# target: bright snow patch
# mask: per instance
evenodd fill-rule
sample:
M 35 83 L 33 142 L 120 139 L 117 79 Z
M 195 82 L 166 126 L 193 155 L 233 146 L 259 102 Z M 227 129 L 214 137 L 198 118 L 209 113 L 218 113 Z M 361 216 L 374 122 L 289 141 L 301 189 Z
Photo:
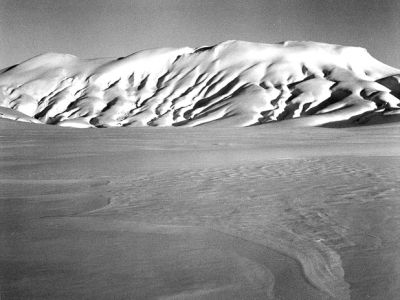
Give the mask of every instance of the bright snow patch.
M 211 47 L 172 49 L 157 49 L 141 51 L 119 59 L 81 59 L 71 55 L 50 53 L 35 57 L 20 64 L 0 71 L 0 117 L 30 122 L 37 122 L 74 127 L 164 126 L 194 126 L 208 124 L 219 126 L 247 126 L 292 119 L 286 123 L 298 126 L 315 126 L 340 123 L 353 124 L 365 123 L 373 120 L 381 122 L 397 119 L 400 106 L 400 71 L 376 60 L 363 48 L 349 47 L 311 42 L 288 42 L 277 44 L 262 44 L 237 41 L 227 41 Z

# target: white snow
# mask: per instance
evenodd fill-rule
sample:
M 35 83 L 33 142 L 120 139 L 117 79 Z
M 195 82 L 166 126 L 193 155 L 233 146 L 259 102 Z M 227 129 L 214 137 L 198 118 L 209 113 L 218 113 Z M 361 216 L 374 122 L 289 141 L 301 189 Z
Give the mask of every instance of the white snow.
M 1 291 L 5 298 L 29 299 L 128 298 L 146 299 L 150 298 L 261 299 L 351 299 L 367 299 L 370 294 L 375 299 L 397 299 L 400 280 L 397 264 L 400 246 L 399 233 L 399 180 L 400 154 L 399 124 L 394 123 L 342 129 L 320 128 L 284 128 L 271 124 L 267 131 L 261 126 L 246 128 L 111 128 L 104 130 L 65 128 L 0 120 L 0 213 L 2 241 L 0 245 L 0 265 L 5 276 L 0 277 Z
M 70 55 L 51 53 L 38 56 L 0 72 L 0 224 L 0 267 L 5 275 L 0 278 L 0 297 L 33 299 L 82 298 L 110 299 L 145 298 L 175 299 L 188 298 L 245 299 L 398 299 L 400 282 L 398 263 L 400 245 L 399 232 L 399 169 L 400 71 L 375 60 L 365 49 L 310 42 L 289 42 L 268 45 L 229 40 L 213 47 L 145 50 L 123 58 L 83 59 Z M 385 124 L 338 129 L 304 127 L 309 126 L 337 127 L 365 124 Z M 78 129 L 95 127 L 144 127 L 140 128 Z M 27 123 L 55 124 L 60 126 L 31 125 Z M 148 128 L 178 126 L 198 128 Z
M 20 113 L 43 123 L 75 127 L 163 126 L 193 126 L 209 124 L 220 126 L 247 126 L 300 118 L 299 122 L 289 122 L 294 125 L 305 126 L 346 123 L 351 125 L 378 119 L 385 123 L 385 116 L 397 114 L 400 102 L 399 70 L 386 65 L 376 60 L 363 48 L 342 46 L 311 42 L 288 42 L 277 44 L 264 44 L 239 41 L 227 41 L 211 47 L 174 49 L 166 48 L 141 51 L 119 59 L 80 59 L 72 55 L 51 53 L 38 56 L 6 70 L 0 74 L 0 105 Z M 1 117 L 17 118 L 9 113 Z

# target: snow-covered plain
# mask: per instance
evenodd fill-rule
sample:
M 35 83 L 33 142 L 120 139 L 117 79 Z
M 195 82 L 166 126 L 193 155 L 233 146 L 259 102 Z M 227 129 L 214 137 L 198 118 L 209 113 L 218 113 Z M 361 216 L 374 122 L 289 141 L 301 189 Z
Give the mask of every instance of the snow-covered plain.
M 400 293 L 400 218 L 399 186 L 400 176 L 399 71 L 374 60 L 364 49 L 307 42 L 291 42 L 274 45 L 229 41 L 213 47 L 147 50 L 121 59 L 82 60 L 70 55 L 46 54 L 0 71 L 0 191 L 0 299 L 297 299 L 399 299 Z M 47 123 L 68 127 L 112 127 L 103 129 L 50 127 Z
M 376 60 L 363 48 L 342 46 L 311 42 L 286 42 L 278 44 L 262 44 L 239 41 L 227 41 L 211 47 L 145 50 L 122 58 L 80 59 L 72 55 L 51 53 L 38 56 L 19 64 L 0 71 L 0 112 L 2 117 L 72 127 L 170 126 L 195 126 L 199 125 L 244 126 L 295 119 L 297 125 L 312 126 L 336 123 L 363 123 L 399 119 L 400 87 L 400 71 Z
M 286 129 L 272 124 L 247 128 L 137 128 L 75 129 L 2 120 L 0 135 L 0 202 L 1 242 L 0 246 L 1 294 L 3 299 L 75 299 L 79 298 L 110 299 L 196 298 L 215 299 L 351 299 L 394 299 L 398 299 L 400 283 L 398 258 L 400 249 L 399 231 L 400 127 L 396 123 L 339 129 L 306 127 Z

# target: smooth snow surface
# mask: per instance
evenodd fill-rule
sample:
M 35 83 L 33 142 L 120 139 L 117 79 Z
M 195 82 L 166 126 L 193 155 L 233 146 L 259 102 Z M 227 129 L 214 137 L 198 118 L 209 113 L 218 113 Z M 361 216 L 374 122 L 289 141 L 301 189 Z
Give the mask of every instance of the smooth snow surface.
M 64 128 L 0 120 L 0 299 L 257 299 L 296 300 L 351 299 L 398 300 L 400 295 L 400 218 L 400 155 L 400 126 L 396 123 L 347 128 L 284 128 L 280 126 L 239 128 L 111 128 L 100 130 Z
M 81 59 L 71 55 L 51 53 L 38 56 L 19 64 L 0 71 L 0 117 L 29 122 L 37 122 L 72 127 L 168 126 L 193 126 L 210 124 L 214 126 L 247 126 L 293 119 L 289 124 L 294 126 L 347 125 L 396 121 L 400 119 L 400 70 L 388 66 L 376 60 L 363 48 L 349 47 L 311 42 L 288 42 L 277 44 L 261 44 L 238 41 L 228 41 L 210 47 L 173 49 L 158 49 L 142 51 L 116 59 Z

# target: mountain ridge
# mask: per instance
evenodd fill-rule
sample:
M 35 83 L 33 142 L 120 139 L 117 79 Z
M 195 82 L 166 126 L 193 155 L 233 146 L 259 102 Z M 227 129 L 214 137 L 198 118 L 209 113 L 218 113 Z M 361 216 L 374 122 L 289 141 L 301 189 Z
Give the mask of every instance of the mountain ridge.
M 0 70 L 0 117 L 22 121 L 73 127 L 196 126 L 203 125 L 238 127 L 259 125 L 274 122 L 286 123 L 295 126 L 325 126 L 338 123 L 356 125 L 375 121 L 384 122 L 400 119 L 400 70 L 389 66 L 373 58 L 366 49 L 321 43 L 288 41 L 276 44 L 265 44 L 231 40 L 214 45 L 191 48 L 160 48 L 139 51 L 125 57 L 115 58 L 81 59 L 71 54 L 47 53 L 36 56 L 19 64 Z

